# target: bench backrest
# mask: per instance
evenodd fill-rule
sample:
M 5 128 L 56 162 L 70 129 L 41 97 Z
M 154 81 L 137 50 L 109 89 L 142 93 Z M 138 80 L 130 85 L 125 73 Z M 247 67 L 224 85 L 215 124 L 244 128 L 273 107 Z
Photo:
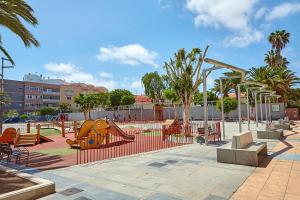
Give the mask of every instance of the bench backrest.
M 253 141 L 252 133 L 249 131 L 245 132 L 243 132 L 237 135 L 233 136 L 232 141 L 232 149 L 241 149 L 245 148 L 250 145 Z

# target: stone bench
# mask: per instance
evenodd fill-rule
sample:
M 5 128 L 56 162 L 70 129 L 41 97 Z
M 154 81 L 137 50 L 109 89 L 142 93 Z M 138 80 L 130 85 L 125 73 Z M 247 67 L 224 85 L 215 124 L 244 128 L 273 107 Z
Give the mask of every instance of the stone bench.
M 283 138 L 283 129 L 271 129 L 269 130 L 258 130 L 257 133 L 257 138 L 260 139 L 279 139 L 279 140 Z
M 274 124 L 275 129 L 276 129 L 291 130 L 290 123 L 284 122 L 280 122 L 276 124 Z
M 249 132 L 244 132 L 232 137 L 232 142 L 226 145 L 217 148 L 217 161 L 223 163 L 238 164 L 242 165 L 257 166 L 267 154 L 267 144 L 264 142 L 254 142 L 252 137 L 252 133 L 248 131 Z

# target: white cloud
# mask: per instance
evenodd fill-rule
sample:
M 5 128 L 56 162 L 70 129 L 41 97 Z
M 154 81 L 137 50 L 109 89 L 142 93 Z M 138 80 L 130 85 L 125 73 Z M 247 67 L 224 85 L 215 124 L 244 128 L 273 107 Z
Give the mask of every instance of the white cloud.
M 105 72 L 100 72 L 99 75 L 100 77 L 105 78 L 111 78 L 114 76 L 112 74 Z
M 210 26 L 215 28 L 219 28 L 223 27 L 233 32 L 233 36 L 227 37 L 224 42 L 226 46 L 243 47 L 247 46 L 254 42 L 260 41 L 262 39 L 262 35 L 261 31 L 254 29 L 251 24 L 251 20 L 254 14 L 255 6 L 259 0 L 219 0 L 186 0 L 186 8 L 190 11 L 195 14 L 194 22 L 197 27 L 202 26 Z M 257 16 L 262 14 L 266 11 L 261 10 L 260 13 L 256 13 Z M 255 38 L 250 38 L 252 34 Z
M 98 59 L 102 61 L 112 61 L 122 63 L 120 64 L 137 65 L 146 64 L 151 66 L 158 67 L 158 64 L 156 62 L 157 56 L 158 58 L 158 53 L 154 51 L 149 50 L 143 47 L 142 45 L 138 44 L 131 44 L 127 45 L 118 47 L 102 47 L 100 48 L 100 52 L 97 56 Z
M 208 26 L 212 26 L 216 27 L 223 26 L 229 29 L 234 30 L 241 30 L 245 28 L 249 27 L 249 17 L 255 4 L 256 4 L 257 0 L 229 0 L 231 1 L 225 0 L 209 0 L 211 1 L 203 0 L 187 0 L 186 7 L 189 11 L 193 12 L 196 15 L 194 19 L 196 26 L 201 26 L 203 25 Z
M 272 8 L 270 12 L 267 14 L 266 19 L 267 21 L 271 21 L 277 19 L 283 18 L 291 14 L 293 14 L 299 12 L 300 12 L 300 3 L 296 3 L 297 2 L 293 3 L 284 3 L 274 7 L 275 8 Z
M 138 81 L 133 81 L 130 86 L 132 88 L 143 88 L 143 86 L 140 80 L 136 80 Z
M 46 69 L 51 72 L 60 73 L 68 74 L 69 73 L 73 73 L 78 71 L 78 68 L 72 64 L 70 63 L 49 63 L 45 65 L 45 69 Z
M 103 86 L 109 89 L 110 90 L 116 88 L 117 84 L 118 83 L 112 80 L 106 80 L 100 79 L 96 77 L 92 74 L 84 71 L 81 68 L 74 65 L 70 63 L 49 63 L 45 65 L 45 69 L 53 73 L 53 76 L 64 80 L 68 82 L 79 82 L 88 84 L 92 84 L 96 86 Z
M 259 19 L 263 17 L 268 11 L 269 10 L 265 7 L 262 7 L 256 11 L 254 15 L 254 18 Z
M 172 0 L 158 0 L 158 4 L 161 9 L 168 9 L 172 7 L 172 2 L 173 4 Z
M 224 43 L 226 47 L 234 46 L 237 47 L 241 47 L 239 48 L 245 47 L 251 44 L 252 43 L 258 42 L 263 38 L 263 34 L 259 31 L 250 29 L 250 30 L 243 31 L 237 35 L 236 36 L 228 37 L 225 39 Z

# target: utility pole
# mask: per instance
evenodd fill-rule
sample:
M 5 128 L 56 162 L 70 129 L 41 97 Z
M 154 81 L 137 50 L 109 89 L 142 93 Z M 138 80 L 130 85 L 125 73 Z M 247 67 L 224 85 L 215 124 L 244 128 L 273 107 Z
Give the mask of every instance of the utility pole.
M 1 60 L 1 94 L 3 99 L 4 97 L 4 69 L 7 68 L 12 68 L 15 66 L 13 65 L 5 66 L 4 63 L 4 61 L 10 61 L 10 62 L 12 61 L 6 58 L 2 57 Z M 0 103 L 0 134 L 2 134 L 3 117 L 3 103 L 4 102 Z

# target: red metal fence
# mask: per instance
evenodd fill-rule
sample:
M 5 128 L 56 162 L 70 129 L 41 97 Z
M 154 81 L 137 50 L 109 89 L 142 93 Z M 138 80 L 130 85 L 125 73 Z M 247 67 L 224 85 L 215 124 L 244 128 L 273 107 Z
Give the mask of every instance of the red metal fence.
M 99 146 L 95 149 L 89 140 L 88 142 L 88 138 L 84 138 L 82 141 L 82 146 L 80 150 L 78 147 L 77 154 L 77 164 L 81 164 L 96 161 L 108 159 L 125 156 L 141 153 L 153 151 L 184 145 L 193 143 L 193 136 L 185 136 L 184 131 L 179 134 L 168 135 L 163 138 L 163 129 L 149 129 L 147 130 L 129 130 L 125 131 L 127 134 L 135 136 L 134 140 L 126 140 L 119 136 L 111 135 L 107 138 L 108 137 L 98 138 L 102 136 L 95 136 L 91 140 L 97 141 L 101 141 L 104 143 Z

